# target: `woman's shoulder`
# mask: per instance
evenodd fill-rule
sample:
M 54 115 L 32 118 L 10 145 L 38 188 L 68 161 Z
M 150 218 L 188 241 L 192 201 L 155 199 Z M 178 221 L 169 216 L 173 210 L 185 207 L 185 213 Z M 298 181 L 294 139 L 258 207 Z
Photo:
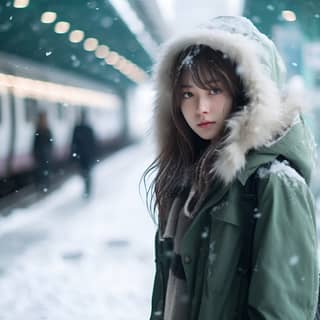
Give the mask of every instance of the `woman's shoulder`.
M 274 182 L 277 181 L 286 186 L 290 187 L 297 187 L 307 185 L 305 178 L 286 160 L 277 158 L 270 163 L 266 164 L 267 165 L 262 165 L 258 168 L 256 173 L 259 180 L 272 181 Z
M 279 161 L 281 160 L 276 159 L 268 167 L 262 166 L 257 171 L 258 184 L 257 189 L 257 194 L 260 201 L 260 206 L 273 208 L 277 206 L 282 208 L 286 212 L 289 207 L 291 212 L 305 210 L 310 211 L 314 211 L 314 199 L 310 188 L 304 177 L 286 160 Z

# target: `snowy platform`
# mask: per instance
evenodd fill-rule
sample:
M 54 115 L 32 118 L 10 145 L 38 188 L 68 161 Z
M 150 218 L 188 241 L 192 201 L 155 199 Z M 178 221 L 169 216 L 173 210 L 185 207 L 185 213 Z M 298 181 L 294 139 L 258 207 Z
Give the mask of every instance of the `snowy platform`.
M 41 320 L 48 319 L 57 320 L 83 319 L 138 320 L 147 319 L 150 311 L 150 299 L 154 268 L 153 261 L 153 238 L 155 227 L 139 194 L 138 184 L 143 171 L 152 160 L 152 147 L 146 143 L 133 146 L 119 152 L 94 168 L 94 191 L 91 200 L 83 200 L 81 196 L 83 187 L 80 177 L 74 176 L 57 191 L 27 209 L 16 210 L 11 216 L 0 219 L 0 320 Z

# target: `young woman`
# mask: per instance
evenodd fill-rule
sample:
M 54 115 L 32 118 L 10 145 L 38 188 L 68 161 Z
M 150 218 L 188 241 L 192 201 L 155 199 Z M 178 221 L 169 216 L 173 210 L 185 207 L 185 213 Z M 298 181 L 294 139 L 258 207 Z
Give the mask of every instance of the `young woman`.
M 283 97 L 284 65 L 272 41 L 258 31 L 249 20 L 242 17 L 217 17 L 194 32 L 172 40 L 165 45 L 155 75 L 157 94 L 155 114 L 158 138 L 158 157 L 144 174 L 155 173 L 153 183 L 149 190 L 152 211 L 158 218 L 158 231 L 156 235 L 156 270 L 152 302 L 151 320 L 230 320 L 234 319 L 269 320 L 314 320 L 318 295 L 317 241 L 313 200 L 309 188 L 312 165 L 312 142 L 298 108 Z

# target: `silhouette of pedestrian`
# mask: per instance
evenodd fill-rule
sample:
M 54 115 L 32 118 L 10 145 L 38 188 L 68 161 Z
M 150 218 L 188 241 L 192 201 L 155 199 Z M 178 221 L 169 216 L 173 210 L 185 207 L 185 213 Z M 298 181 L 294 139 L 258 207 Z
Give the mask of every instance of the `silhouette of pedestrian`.
M 47 116 L 45 112 L 40 112 L 38 115 L 34 137 L 33 146 L 33 155 L 36 165 L 35 178 L 35 182 L 38 189 L 43 192 L 47 192 L 49 188 L 50 183 L 50 179 L 53 145 L 53 140 L 51 131 L 48 125 Z
M 93 166 L 95 158 L 96 150 L 96 141 L 95 136 L 93 130 L 89 124 L 88 124 L 86 111 L 82 110 L 78 124 L 75 127 L 73 133 L 72 141 L 71 152 L 73 159 L 75 159 L 79 169 L 84 181 L 84 197 L 86 198 L 90 197 L 92 189 L 92 185 L 91 170 Z

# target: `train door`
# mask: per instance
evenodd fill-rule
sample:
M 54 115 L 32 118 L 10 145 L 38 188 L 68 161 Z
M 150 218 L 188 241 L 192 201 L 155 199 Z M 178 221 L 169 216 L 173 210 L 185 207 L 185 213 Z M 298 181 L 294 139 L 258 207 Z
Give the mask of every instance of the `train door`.
M 56 102 L 51 104 L 52 125 L 54 140 L 55 152 L 55 156 L 58 161 L 66 160 L 69 155 L 70 141 L 70 132 L 72 129 L 72 123 L 69 122 L 72 120 L 70 112 L 72 111 L 72 106 L 68 104 L 60 102 Z
M 35 123 L 37 112 L 37 100 L 32 98 L 26 97 L 15 96 L 15 102 L 16 106 L 15 111 L 15 127 L 15 138 L 14 155 L 12 163 L 12 168 L 14 173 L 19 173 L 24 172 L 31 169 L 33 165 L 32 152 L 33 139 L 35 127 Z
M 0 177 L 4 177 L 7 176 L 8 166 L 8 159 L 10 151 L 10 146 L 12 142 L 11 139 L 11 133 L 12 127 L 11 129 L 10 110 L 10 99 L 8 91 L 4 88 L 0 88 L 0 135 L 1 139 L 0 154 Z

